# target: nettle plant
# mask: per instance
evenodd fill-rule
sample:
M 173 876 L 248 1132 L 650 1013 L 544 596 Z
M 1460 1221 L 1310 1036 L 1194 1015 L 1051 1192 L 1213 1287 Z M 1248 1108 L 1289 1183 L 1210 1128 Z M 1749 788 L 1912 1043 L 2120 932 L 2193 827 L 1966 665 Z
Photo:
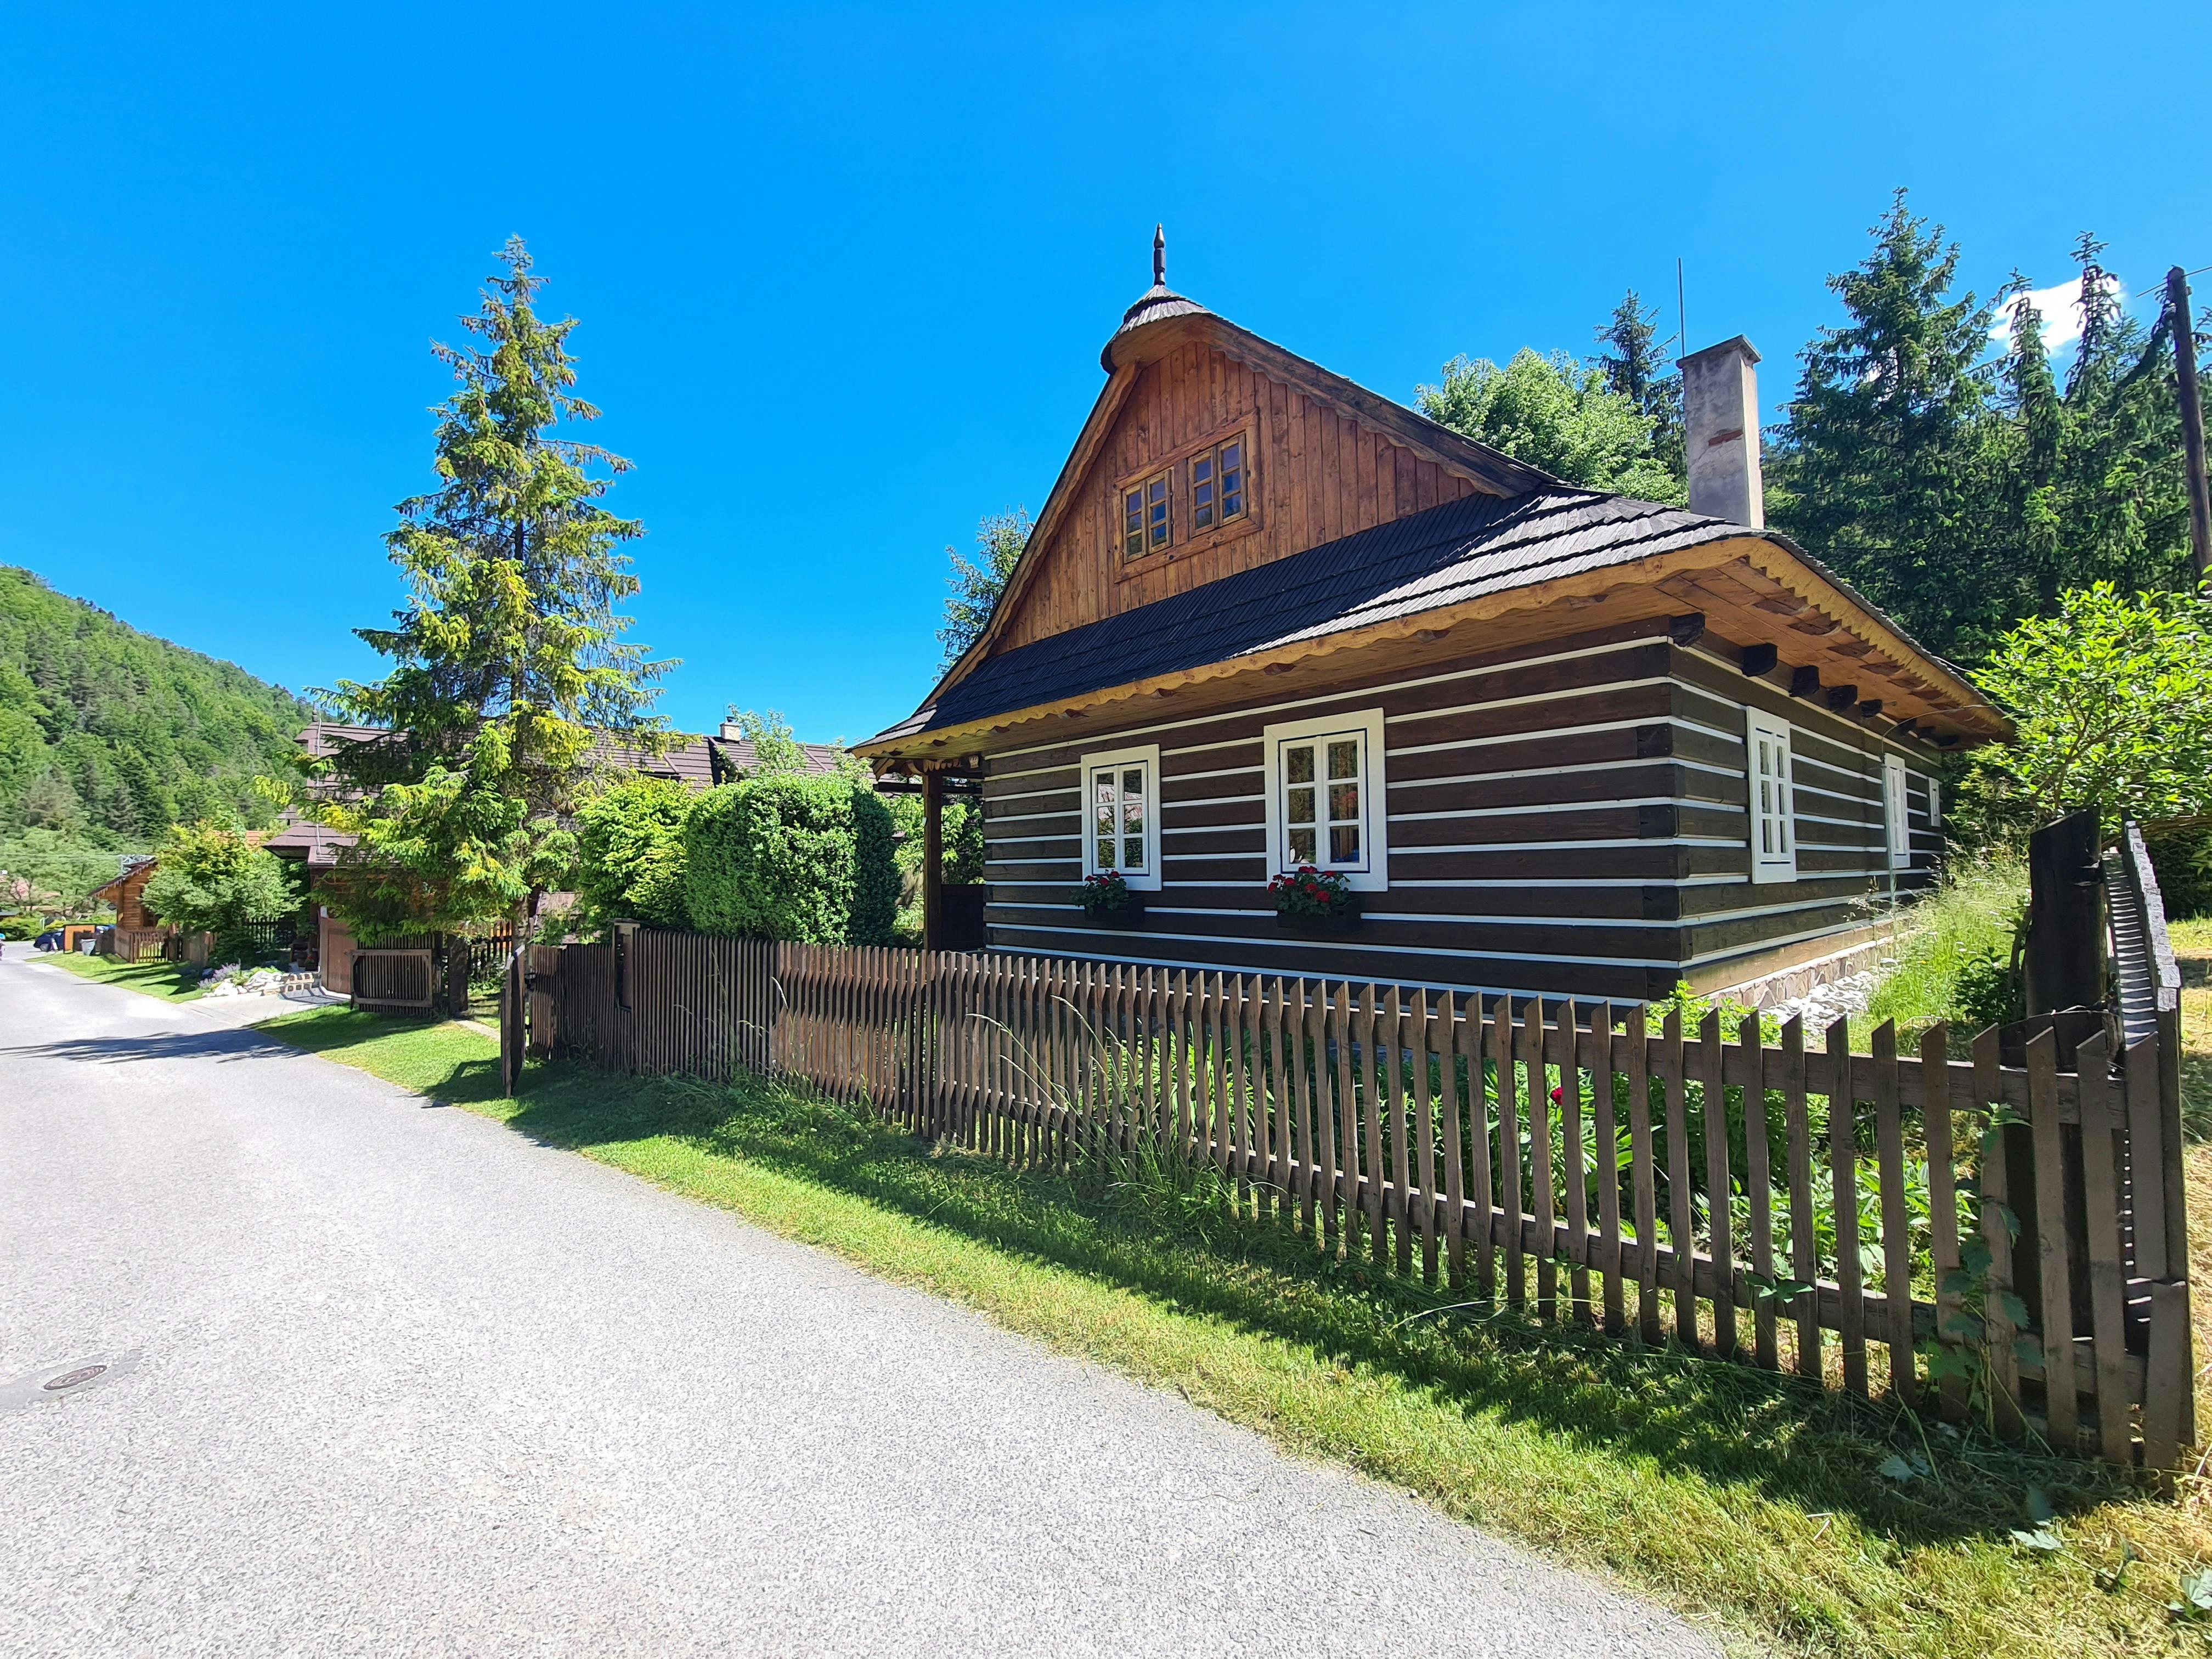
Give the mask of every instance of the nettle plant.
M 1345 914 L 1356 908 L 1357 899 L 1346 876 L 1340 872 L 1320 870 L 1311 865 L 1301 865 L 1293 870 L 1280 872 L 1271 879 L 1267 890 L 1279 914 L 1289 915 L 1332 916 Z

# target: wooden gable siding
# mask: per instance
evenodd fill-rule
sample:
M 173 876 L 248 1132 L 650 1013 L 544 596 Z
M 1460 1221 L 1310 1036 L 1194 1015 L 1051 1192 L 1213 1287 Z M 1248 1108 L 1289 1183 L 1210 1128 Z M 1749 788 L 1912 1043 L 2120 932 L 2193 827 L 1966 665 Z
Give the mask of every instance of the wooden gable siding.
M 1475 481 L 1414 453 L 1329 404 L 1267 376 L 1223 350 L 1194 340 L 1146 367 L 1045 544 L 1030 551 L 1041 562 L 994 649 L 1013 648 L 1480 490 Z M 1251 519 L 1194 539 L 1178 539 L 1165 556 L 1150 556 L 1126 572 L 1121 553 L 1119 484 L 1181 460 L 1208 441 L 1243 427 L 1251 431 Z M 1175 510 L 1179 537 L 1187 530 L 1188 480 L 1178 469 Z
M 1104 732 L 1081 742 L 991 757 L 985 783 L 988 918 L 994 949 L 1619 999 L 1660 996 L 1679 978 L 1725 984 L 1729 964 L 1863 927 L 1869 891 L 1888 887 L 1881 791 L 1881 739 L 1654 635 L 1649 621 L 1474 659 L 1383 687 L 1341 685 L 1278 705 Z M 1271 720 L 1381 707 L 1386 713 L 1385 793 L 1390 866 L 1389 890 L 1364 896 L 1366 921 L 1353 935 L 1319 939 L 1282 933 L 1267 902 L 1261 730 Z M 1150 895 L 1141 928 L 1126 932 L 1091 927 L 1067 899 L 1080 874 L 1079 760 L 1084 751 L 1156 740 L 1161 746 L 1162 891 Z M 1787 715 L 1798 734 L 1799 881 L 1751 884 L 1744 749 L 1746 703 Z M 1905 891 L 1932 882 L 1940 840 L 1927 823 L 1925 783 L 1913 783 L 1914 867 L 1897 876 Z

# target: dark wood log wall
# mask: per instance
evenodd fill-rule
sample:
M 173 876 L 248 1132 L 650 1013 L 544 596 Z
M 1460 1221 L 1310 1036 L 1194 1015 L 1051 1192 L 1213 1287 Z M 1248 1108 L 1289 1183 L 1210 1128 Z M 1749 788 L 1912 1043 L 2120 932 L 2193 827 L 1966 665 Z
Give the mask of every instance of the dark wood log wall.
M 1679 978 L 1719 986 L 1739 967 L 1865 926 L 1870 898 L 1891 891 L 1883 830 L 1882 755 L 1903 754 L 1910 766 L 1913 863 L 1893 884 L 1905 895 L 1932 883 L 1940 838 L 1928 821 L 1927 755 L 1910 753 L 1867 726 L 1741 672 L 1724 642 L 1685 649 L 1646 620 L 1461 662 L 1385 686 L 1343 685 L 1277 706 L 1099 732 L 1081 743 L 988 756 L 985 792 L 988 921 L 994 950 L 1453 987 L 1641 1000 L 1664 994 Z M 1282 933 L 1268 900 L 1261 732 L 1268 723 L 1381 707 L 1386 714 L 1389 890 L 1364 895 L 1365 920 L 1354 933 L 1320 939 Z M 1154 741 L 1161 745 L 1163 884 L 1133 932 L 1095 927 L 1068 899 L 1081 874 L 1079 771 L 1082 753 Z M 1800 880 L 1751 884 L 1744 739 L 1746 704 L 1789 718 L 1795 731 Z

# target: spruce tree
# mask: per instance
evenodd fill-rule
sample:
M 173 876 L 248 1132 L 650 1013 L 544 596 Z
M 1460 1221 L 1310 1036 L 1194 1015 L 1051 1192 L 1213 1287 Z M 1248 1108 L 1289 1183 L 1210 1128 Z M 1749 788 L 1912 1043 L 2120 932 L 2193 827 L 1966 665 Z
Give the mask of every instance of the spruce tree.
M 1905 191 L 1898 191 L 1888 215 L 1871 230 L 1876 246 L 1861 265 L 1828 279 L 1849 315 L 1844 326 L 1823 328 L 1802 354 L 1803 371 L 1773 463 L 1777 523 L 1864 589 L 1926 644 L 1946 654 L 1972 654 L 1995 641 L 1988 610 L 1990 506 L 1984 453 L 1990 394 L 1984 356 L 1990 311 L 1971 293 L 1954 293 L 1960 250 L 1908 208 Z
M 1667 370 L 1655 343 L 1656 308 L 1644 306 L 1633 289 L 1628 290 L 1607 325 L 1595 331 L 1600 344 L 1611 348 L 1591 360 L 1602 374 L 1607 390 L 1629 399 L 1650 424 L 1652 454 L 1679 483 L 1686 484 L 1683 446 L 1680 377 Z
M 562 423 L 593 420 L 599 411 L 572 392 L 577 374 L 566 346 L 576 320 L 544 321 L 532 303 L 543 283 L 520 238 L 510 239 L 475 316 L 462 319 L 477 343 L 434 349 L 458 384 L 437 412 L 436 489 L 401 503 L 386 545 L 410 592 L 392 627 L 356 631 L 394 666 L 375 684 L 343 683 L 323 696 L 342 718 L 380 731 L 307 766 L 313 816 L 357 840 L 343 859 L 329 902 L 364 942 L 505 916 L 525 939 L 544 895 L 570 884 L 574 862 L 574 815 L 599 769 L 603 738 L 649 751 L 665 742 L 652 682 L 670 667 L 621 639 L 629 623 L 615 607 L 639 589 L 620 547 L 643 532 L 600 503 L 629 463 L 596 446 L 555 434 Z
M 2101 264 L 2106 245 L 2085 232 L 2073 252 L 2081 274 L 2081 331 L 2063 394 L 2060 469 L 2061 586 L 2079 587 L 2109 580 L 2124 591 L 2185 590 L 2191 586 L 2180 433 L 2172 356 L 2162 337 L 2153 340 L 2125 308 L 2122 283 Z M 2056 597 L 2047 590 L 2041 609 L 2047 614 Z

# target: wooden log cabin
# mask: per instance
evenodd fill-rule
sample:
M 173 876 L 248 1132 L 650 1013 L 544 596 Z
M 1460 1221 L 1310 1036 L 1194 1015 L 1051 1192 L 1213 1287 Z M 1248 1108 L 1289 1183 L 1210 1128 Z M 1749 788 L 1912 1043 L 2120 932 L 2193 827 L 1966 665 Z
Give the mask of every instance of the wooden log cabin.
M 1869 903 L 1929 888 L 1940 860 L 1940 760 L 2008 731 L 1973 686 L 1787 538 L 1763 527 L 1753 349 L 1739 337 L 1684 360 L 1691 510 L 1572 488 L 1261 339 L 1167 289 L 1156 242 L 1155 286 L 1129 308 L 1102 354 L 1107 378 L 987 628 L 910 717 L 858 746 L 885 777 L 921 780 L 932 845 L 946 790 L 979 787 L 984 805 L 988 948 L 1150 963 L 1624 1000 L 1730 987 L 1838 953 L 1868 933 Z M 1357 927 L 1326 935 L 1291 931 L 1273 910 L 1269 878 L 1304 863 L 1340 872 L 1362 899 Z M 1145 896 L 1136 925 L 1102 928 L 1073 900 L 1085 875 L 1110 868 Z M 931 944 L 948 941 L 933 857 L 925 905 Z

